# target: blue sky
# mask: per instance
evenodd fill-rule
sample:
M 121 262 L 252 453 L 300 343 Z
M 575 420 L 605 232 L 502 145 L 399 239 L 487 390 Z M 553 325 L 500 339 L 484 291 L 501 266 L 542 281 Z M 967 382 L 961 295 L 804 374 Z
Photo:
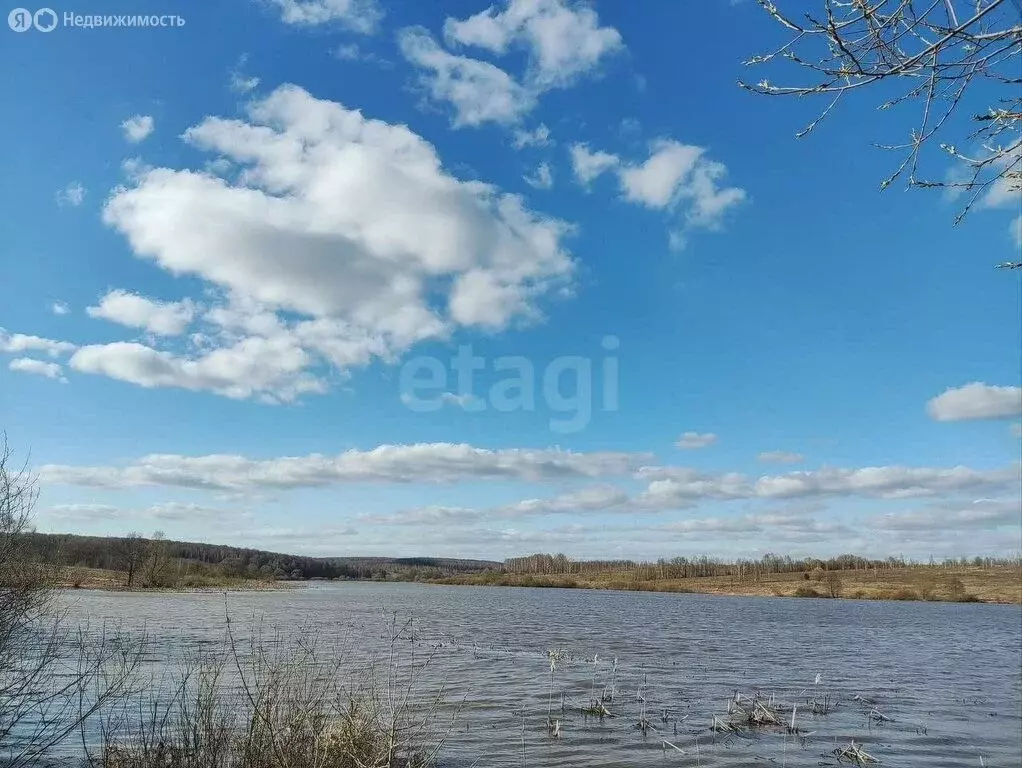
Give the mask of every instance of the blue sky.
M 775 24 L 753 3 L 648 1 L 637 14 L 622 4 L 549 0 L 423 3 L 394 0 L 266 0 L 189 5 L 182 26 L 4 31 L 0 62 L 17 102 L 0 126 L 6 182 L 0 191 L 6 288 L 0 310 L 0 427 L 41 478 L 40 530 L 120 534 L 161 529 L 169 536 L 315 554 L 434 554 L 501 558 L 541 550 L 584 556 L 761 555 L 766 552 L 937 555 L 1007 554 L 1021 550 L 1018 422 L 1022 414 L 1019 275 L 992 266 L 1018 257 L 1019 196 L 987 197 L 955 228 L 962 201 L 936 191 L 877 190 L 900 158 L 872 145 L 905 139 L 911 115 L 879 112 L 871 95 L 848 101 L 806 138 L 793 136 L 823 105 L 755 96 L 735 86 L 746 59 L 780 41 Z M 93 14 L 167 14 L 168 5 L 103 1 Z M 458 380 L 458 352 L 476 360 L 471 382 Z M 929 156 L 936 177 L 955 173 L 947 158 Z

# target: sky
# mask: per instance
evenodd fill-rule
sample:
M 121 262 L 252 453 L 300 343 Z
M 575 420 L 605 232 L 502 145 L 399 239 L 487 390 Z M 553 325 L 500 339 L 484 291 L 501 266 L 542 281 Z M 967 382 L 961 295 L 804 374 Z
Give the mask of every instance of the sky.
M 583 558 L 864 554 L 882 557 L 1009 556 L 1022 552 L 1020 272 L 993 268 L 1022 251 L 1022 199 L 995 185 L 956 227 L 963 200 L 939 190 L 878 189 L 901 157 L 880 148 L 910 135 L 910 110 L 879 112 L 876 95 L 856 93 L 804 138 L 794 137 L 826 104 L 759 96 L 736 86 L 751 71 L 742 62 L 783 42 L 783 32 L 755 2 L 650 0 L 641 5 L 567 0 L 233 0 L 191 4 L 98 0 L 87 7 L 55 6 L 56 28 L 0 31 L 8 106 L 0 125 L 3 286 L 0 302 L 0 430 L 40 481 L 35 523 L 40 531 L 111 535 L 162 530 L 168 537 L 314 555 L 447 556 L 500 559 L 541 551 Z M 86 25 L 87 16 L 160 15 L 154 26 Z M 936 177 L 954 177 L 953 158 L 926 155 Z

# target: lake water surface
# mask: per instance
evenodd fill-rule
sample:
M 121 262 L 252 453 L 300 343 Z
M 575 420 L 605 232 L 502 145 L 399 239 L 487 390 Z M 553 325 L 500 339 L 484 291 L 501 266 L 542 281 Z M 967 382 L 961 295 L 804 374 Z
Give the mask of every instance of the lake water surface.
M 392 616 L 413 620 L 415 648 L 438 650 L 426 684 L 447 684 L 450 699 L 466 702 L 444 752 L 443 766 L 523 766 L 523 719 L 525 763 L 529 768 L 683 766 L 837 766 L 833 749 L 853 739 L 887 767 L 1022 766 L 1022 611 L 1018 606 L 709 596 L 705 595 L 488 587 L 461 587 L 343 582 L 316 584 L 292 591 L 231 593 L 228 604 L 234 627 L 260 621 L 268 628 L 297 628 L 367 650 L 385 648 Z M 90 621 L 145 627 L 154 644 L 153 664 L 171 663 L 185 652 L 224 637 L 224 595 L 81 592 L 66 595 L 76 613 Z M 797 725 L 810 735 L 803 743 L 772 728 L 728 738 L 710 731 L 711 715 L 724 715 L 736 689 L 750 695 L 759 690 L 789 702 L 827 694 L 839 704 L 825 717 L 798 712 Z M 561 739 L 550 739 L 545 728 L 550 649 L 562 649 L 569 655 L 553 675 L 556 711 L 562 722 Z M 617 717 L 600 720 L 582 717 L 580 708 L 589 702 L 595 672 L 599 691 L 610 684 L 616 657 L 615 698 L 608 706 Z M 656 733 L 638 731 L 640 689 Z M 891 720 L 876 725 L 867 715 L 873 707 Z M 685 755 L 662 747 L 665 738 L 685 751 Z

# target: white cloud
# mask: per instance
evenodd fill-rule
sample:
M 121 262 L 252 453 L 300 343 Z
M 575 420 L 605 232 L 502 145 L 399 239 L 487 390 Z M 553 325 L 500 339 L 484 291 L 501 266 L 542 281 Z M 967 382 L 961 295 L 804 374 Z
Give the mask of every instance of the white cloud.
M 852 497 L 892 499 L 933 496 L 950 493 L 998 491 L 1017 486 L 1020 478 L 1020 467 L 1016 465 L 1005 469 L 993 470 L 976 470 L 961 466 L 944 468 L 890 466 L 855 468 L 824 468 L 814 471 L 800 471 L 751 479 L 737 473 L 714 475 L 683 467 L 647 467 L 640 469 L 639 476 L 650 482 L 643 496 L 646 503 L 666 505 L 691 503 L 709 499 L 731 500 L 754 499 Z
M 66 315 L 70 312 L 69 306 L 64 301 L 54 301 L 50 306 L 51 311 L 53 314 L 61 316 Z
M 228 299 L 201 318 L 208 327 L 192 339 L 194 349 L 171 351 L 124 342 L 86 347 L 72 362 L 73 368 L 150 386 L 176 386 L 239 397 L 256 396 L 288 400 L 301 393 L 325 391 L 325 383 L 310 371 L 326 361 L 343 371 L 379 358 L 389 362 L 423 339 L 444 337 L 459 326 L 499 331 L 518 318 L 537 317 L 537 301 L 550 290 L 570 282 L 575 264 L 561 244 L 571 227 L 526 209 L 522 199 L 477 181 L 462 181 L 444 171 L 434 148 L 405 127 L 372 120 L 333 102 L 317 100 L 296 86 L 284 86 L 249 107 L 249 121 L 209 118 L 185 133 L 185 141 L 242 167 L 234 182 L 206 172 L 140 167 L 129 186 L 115 190 L 104 208 L 104 221 L 125 235 L 136 254 L 173 274 L 200 277 Z M 188 303 L 165 304 L 115 291 L 93 313 L 163 334 L 180 333 L 195 315 Z
M 1022 438 L 1022 423 L 1011 424 L 1011 433 L 1014 437 L 1018 438 Z
M 99 306 L 87 307 L 86 312 L 91 317 L 104 319 L 130 327 L 140 328 L 155 334 L 165 336 L 174 336 L 182 334 L 190 325 L 196 314 L 196 305 L 190 300 L 175 302 L 166 302 L 154 300 L 119 289 L 108 292 L 100 301 Z
M 68 504 L 54 504 L 47 511 L 50 517 L 79 521 L 84 520 L 104 520 L 115 519 L 121 515 L 121 510 L 115 506 L 102 504 L 88 503 L 72 503 Z
M 62 190 L 58 191 L 56 198 L 59 205 L 68 205 L 76 207 L 81 205 L 87 193 L 86 189 L 80 182 L 72 181 Z
M 42 361 L 29 358 L 16 358 L 10 362 L 8 367 L 10 371 L 32 374 L 66 382 L 62 374 L 62 367 L 58 363 Z
M 500 55 L 507 53 L 512 45 L 524 47 L 529 56 L 529 66 L 523 78 L 517 79 L 494 64 L 470 57 L 455 55 L 442 48 L 424 27 L 407 28 L 399 32 L 400 47 L 407 60 L 424 71 L 422 79 L 434 100 L 451 103 L 455 111 L 453 127 L 477 126 L 487 122 L 513 126 L 536 106 L 539 96 L 552 89 L 568 87 L 585 75 L 593 73 L 605 57 L 623 48 L 620 34 L 612 27 L 601 27 L 596 13 L 586 5 L 558 0 L 509 0 L 504 11 L 493 7 L 467 19 L 446 18 L 444 32 L 447 44 L 475 46 Z M 521 146 L 547 141 L 548 133 L 543 126 L 543 133 L 531 136 L 525 131 L 515 135 Z
M 577 181 L 584 186 L 606 171 L 615 170 L 619 181 L 622 199 L 651 209 L 668 211 L 678 220 L 669 233 L 669 240 L 674 249 L 684 248 L 689 233 L 696 229 L 718 230 L 728 212 L 746 199 L 745 190 L 725 186 L 726 168 L 723 164 L 707 159 L 705 148 L 680 143 L 673 140 L 661 139 L 650 143 L 650 156 L 641 163 L 624 162 L 618 156 L 601 151 L 593 152 L 584 143 L 571 146 L 572 165 Z
M 100 375 L 148 388 L 180 388 L 193 391 L 207 391 L 234 399 L 244 399 L 257 396 L 265 402 L 292 402 L 305 393 L 322 393 L 326 391 L 326 382 L 303 372 L 311 363 L 310 355 L 288 338 L 281 336 L 272 338 L 251 337 L 240 340 L 236 344 L 189 357 L 177 355 L 134 342 L 118 342 L 81 347 L 70 359 L 70 366 L 80 372 Z
M 569 149 L 573 171 L 578 182 L 585 186 L 603 173 L 619 165 L 620 161 L 618 157 L 612 154 L 601 151 L 591 151 L 585 143 L 575 143 Z
M 927 405 L 928 414 L 937 421 L 951 421 L 1011 418 L 1022 415 L 1022 387 L 1006 386 L 992 386 L 977 381 L 958 388 L 949 388 L 942 394 L 930 400 Z
M 513 145 L 516 149 L 521 149 L 532 146 L 539 147 L 546 147 L 553 143 L 549 129 L 544 123 L 542 123 L 531 131 L 520 129 L 516 129 L 513 133 L 512 141 Z
M 550 499 L 532 498 L 501 506 L 483 509 L 437 506 L 420 507 L 382 515 L 361 515 L 360 520 L 365 523 L 389 525 L 438 525 L 448 523 L 467 524 L 504 519 L 517 519 L 558 515 L 590 514 L 609 511 L 619 512 L 638 509 L 624 490 L 608 485 L 595 485 L 559 495 Z
M 135 115 L 125 120 L 121 125 L 122 130 L 126 140 L 132 143 L 139 143 L 148 137 L 154 131 L 154 118 L 148 115 Z
M 718 441 L 718 435 L 711 433 L 699 433 L 690 431 L 685 433 L 676 441 L 675 446 L 682 449 L 697 449 L 709 446 Z
M 596 12 L 586 4 L 567 0 L 508 0 L 503 11 L 494 6 L 465 20 L 447 18 L 444 28 L 445 39 L 450 43 L 479 47 L 499 55 L 505 54 L 514 43 L 528 50 L 530 60 L 527 82 L 541 89 L 566 86 L 594 70 L 605 57 L 624 48 L 620 33 L 612 27 L 601 26 Z
M 509 125 L 517 122 L 536 105 L 535 94 L 522 86 L 503 70 L 490 63 L 451 54 L 440 47 L 425 29 L 412 27 L 399 32 L 399 44 L 404 57 L 423 71 L 422 80 L 434 100 L 450 103 L 455 112 L 453 122 L 454 127 L 477 126 L 487 122 Z
M 41 351 L 53 357 L 72 352 L 77 348 L 75 344 L 31 335 L 19 334 L 10 334 L 4 329 L 0 327 L 0 352 L 19 353 L 33 351 Z
M 849 526 L 839 521 L 817 519 L 807 514 L 795 512 L 766 512 L 737 516 L 727 516 L 690 519 L 664 525 L 662 529 L 673 533 L 696 534 L 707 536 L 722 535 L 730 539 L 737 537 L 788 543 L 814 543 L 832 540 L 838 536 L 846 536 L 853 532 Z
M 374 32 L 383 16 L 382 12 L 376 0 L 270 0 L 281 9 L 281 20 L 287 24 L 303 26 L 313 26 L 331 23 L 336 23 L 353 31 L 366 34 Z
M 1022 250 L 1022 215 L 1021 215 L 1012 220 L 1009 231 L 1017 248 Z
M 527 184 L 538 189 L 550 189 L 553 185 L 553 176 L 551 168 L 548 163 L 544 162 L 539 165 L 534 173 L 523 177 Z
M 948 503 L 938 504 L 916 511 L 890 513 L 874 517 L 868 523 L 884 531 L 942 531 L 969 531 L 1000 526 L 1019 526 L 1021 521 L 1019 501 L 1015 499 L 982 499 L 969 503 Z
M 787 451 L 767 451 L 759 454 L 757 458 L 760 462 L 775 463 L 799 463 L 804 460 L 804 456 L 800 453 Z
M 47 483 L 113 488 L 164 486 L 219 490 L 311 488 L 350 483 L 445 483 L 487 480 L 519 480 L 533 482 L 629 474 L 649 459 L 649 455 L 607 452 L 580 453 L 559 449 L 485 449 L 463 444 L 434 443 L 406 445 L 382 445 L 369 451 L 351 450 L 333 457 L 317 454 L 260 460 L 234 455 L 183 456 L 162 454 L 146 456 L 125 467 L 87 467 L 48 465 L 39 468 L 40 479 Z
M 236 520 L 240 517 L 248 517 L 247 513 L 234 510 L 227 510 L 191 503 L 172 501 L 152 505 L 139 509 L 125 509 L 108 504 L 82 503 L 54 504 L 47 511 L 47 516 L 61 520 L 70 520 L 81 522 L 104 520 L 120 520 L 140 522 L 146 520 L 169 522 L 177 522 L 201 520 L 202 525 L 207 526 L 221 520 Z
M 1022 141 L 1018 141 L 1013 147 L 1009 147 L 1007 153 L 995 164 L 990 167 L 999 174 L 979 201 L 979 208 L 997 208 L 1010 207 L 1017 210 L 1022 206 L 1022 186 L 1019 181 L 1018 172 L 1022 162 Z

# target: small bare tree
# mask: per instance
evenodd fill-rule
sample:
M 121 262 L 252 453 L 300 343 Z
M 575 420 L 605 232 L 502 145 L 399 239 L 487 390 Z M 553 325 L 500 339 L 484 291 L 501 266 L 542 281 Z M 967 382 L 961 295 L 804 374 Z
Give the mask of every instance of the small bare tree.
M 1007 202 L 1022 193 L 1022 143 L 1018 134 L 1022 123 L 1022 29 L 1019 5 L 1008 0 L 823 0 L 819 13 L 798 17 L 786 15 L 770 0 L 758 2 L 785 31 L 789 40 L 769 54 L 753 56 L 746 65 L 788 64 L 793 81 L 779 86 L 765 79 L 755 83 L 738 81 L 747 90 L 770 96 L 823 96 L 829 103 L 797 136 L 806 136 L 850 94 L 868 88 L 881 94 L 880 110 L 915 104 L 919 115 L 907 141 L 881 147 L 903 153 L 903 158 L 893 173 L 880 184 L 885 189 L 902 176 L 913 187 L 943 187 L 966 192 L 970 198 L 956 219 L 957 224 L 984 194 L 989 202 Z M 959 165 L 960 174 L 937 178 L 920 175 L 922 149 L 935 142 Z M 974 111 L 972 133 L 953 117 L 961 105 Z M 942 138 L 963 131 L 957 141 Z M 1003 266 L 1022 267 L 1022 263 Z
M 163 531 L 156 530 L 148 542 L 145 570 L 145 585 L 151 587 L 165 586 L 170 557 L 165 535 Z
M 833 571 L 830 571 L 826 573 L 825 582 L 829 596 L 832 598 L 837 598 L 841 597 L 843 590 L 843 583 L 838 573 Z
M 126 574 L 126 585 L 129 590 L 135 585 L 135 580 L 145 561 L 148 551 L 148 542 L 140 533 L 130 532 L 121 542 L 119 548 L 119 555 L 122 566 Z

